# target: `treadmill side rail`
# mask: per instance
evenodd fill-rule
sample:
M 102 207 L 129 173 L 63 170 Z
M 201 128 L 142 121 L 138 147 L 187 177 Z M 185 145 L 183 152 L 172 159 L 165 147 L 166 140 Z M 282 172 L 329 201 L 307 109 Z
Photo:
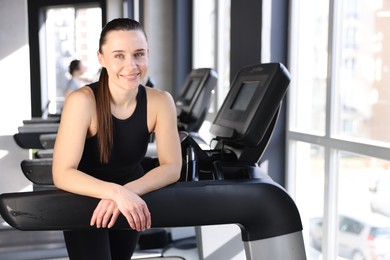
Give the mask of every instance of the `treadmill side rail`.
M 294 202 L 283 188 L 267 178 L 263 179 L 224 181 L 179 182 L 175 184 L 147 194 L 143 197 L 147 204 L 152 216 L 152 227 L 178 227 L 236 223 L 241 228 L 243 241 L 250 241 L 278 236 L 303 230 L 299 213 Z M 0 194 L 0 212 L 4 220 L 16 229 L 25 230 L 52 230 L 91 229 L 89 222 L 93 212 L 99 200 L 97 199 L 73 194 L 59 190 L 44 190 L 31 192 Z M 113 228 L 125 229 L 130 228 L 125 218 L 121 215 Z

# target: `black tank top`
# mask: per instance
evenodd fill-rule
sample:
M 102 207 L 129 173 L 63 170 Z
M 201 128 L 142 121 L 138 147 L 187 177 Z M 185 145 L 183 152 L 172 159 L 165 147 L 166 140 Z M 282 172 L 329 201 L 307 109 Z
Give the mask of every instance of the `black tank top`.
M 137 104 L 133 113 L 129 118 L 122 120 L 112 116 L 113 124 L 113 145 L 110 157 L 108 163 L 104 164 L 100 163 L 100 158 L 98 144 L 97 135 L 87 138 L 85 144 L 83 154 L 78 169 L 90 175 L 102 180 L 112 182 L 123 185 L 140 177 L 145 173 L 140 163 L 145 156 L 149 140 L 149 133 L 147 125 L 147 106 L 146 91 L 144 86 L 140 85 L 138 89 L 138 93 L 136 98 Z M 94 92 L 96 97 L 97 84 L 91 84 L 90 86 Z

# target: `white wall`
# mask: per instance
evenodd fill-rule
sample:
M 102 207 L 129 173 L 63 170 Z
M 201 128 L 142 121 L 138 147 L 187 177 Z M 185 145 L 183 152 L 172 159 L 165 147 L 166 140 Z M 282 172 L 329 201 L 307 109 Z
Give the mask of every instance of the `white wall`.
M 20 163 L 23 159 L 28 158 L 28 151 L 22 149 L 17 146 L 13 139 L 13 134 L 17 132 L 17 127 L 21 125 L 23 119 L 29 118 L 30 114 L 30 81 L 27 14 L 27 0 L 0 0 L 0 74 L 1 78 L 0 95 L 0 193 L 12 191 L 19 191 L 31 185 L 23 175 L 20 168 Z
M 30 114 L 30 81 L 28 38 L 27 17 L 27 0 L 1 0 L 0 5 L 0 68 L 2 85 L 0 88 L 0 115 L 1 120 L 0 129 L 0 135 L 7 135 L 14 134 L 22 120 L 27 118 Z

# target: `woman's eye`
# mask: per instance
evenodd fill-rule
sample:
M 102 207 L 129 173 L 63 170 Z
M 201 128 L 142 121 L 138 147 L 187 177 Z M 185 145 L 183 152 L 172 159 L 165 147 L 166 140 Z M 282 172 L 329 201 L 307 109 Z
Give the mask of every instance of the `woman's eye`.
M 141 57 L 145 56 L 145 53 L 141 52 L 142 53 L 137 53 L 133 56 L 137 57 Z
M 113 57 L 117 58 L 122 59 L 124 58 L 124 55 L 122 54 L 117 54 Z

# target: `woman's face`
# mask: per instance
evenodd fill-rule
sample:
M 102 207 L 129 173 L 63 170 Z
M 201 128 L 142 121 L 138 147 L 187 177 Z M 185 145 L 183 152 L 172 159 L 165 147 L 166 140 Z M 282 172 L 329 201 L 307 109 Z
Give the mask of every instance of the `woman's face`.
M 143 32 L 139 30 L 131 30 L 129 31 L 112 31 L 107 33 L 105 42 L 101 48 L 102 53 L 98 52 L 98 58 L 101 65 L 107 69 L 110 84 L 114 84 L 122 88 L 129 89 L 135 89 L 142 83 L 147 73 L 148 65 L 148 56 L 149 54 L 147 41 Z

